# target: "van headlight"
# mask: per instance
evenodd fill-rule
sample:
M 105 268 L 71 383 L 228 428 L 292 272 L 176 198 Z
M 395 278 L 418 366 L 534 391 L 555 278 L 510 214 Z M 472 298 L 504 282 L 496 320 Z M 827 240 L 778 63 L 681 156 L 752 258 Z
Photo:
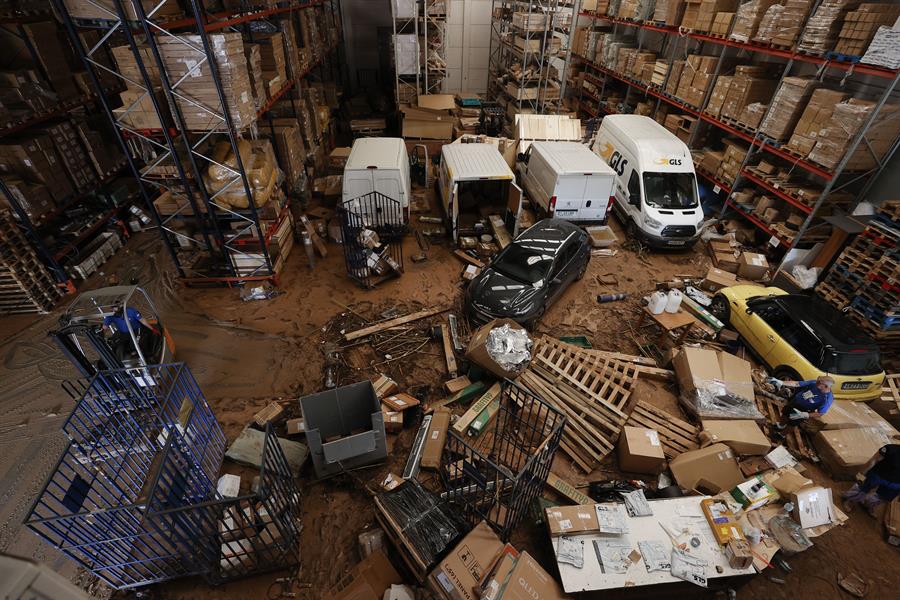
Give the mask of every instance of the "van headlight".
M 643 224 L 652 229 L 659 229 L 662 225 L 662 223 L 652 218 L 647 215 L 643 215 Z

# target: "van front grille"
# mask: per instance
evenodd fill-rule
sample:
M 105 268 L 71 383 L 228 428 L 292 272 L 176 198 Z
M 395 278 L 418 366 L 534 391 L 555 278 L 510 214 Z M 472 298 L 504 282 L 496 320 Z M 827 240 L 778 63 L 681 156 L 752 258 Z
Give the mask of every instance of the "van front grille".
M 666 226 L 661 232 L 664 237 L 692 237 L 696 232 L 696 228 L 693 226 Z

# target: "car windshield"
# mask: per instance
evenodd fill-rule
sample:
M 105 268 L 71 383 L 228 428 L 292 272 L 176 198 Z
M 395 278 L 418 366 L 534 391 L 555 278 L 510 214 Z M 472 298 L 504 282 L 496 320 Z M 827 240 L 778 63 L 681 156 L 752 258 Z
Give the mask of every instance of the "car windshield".
M 880 362 L 880 355 L 878 351 L 866 349 L 846 352 L 838 352 L 828 348 L 824 354 L 822 369 L 827 372 L 839 375 L 871 375 L 880 373 L 882 369 Z
M 492 263 L 491 268 L 511 278 L 524 283 L 532 284 L 544 280 L 548 275 L 553 262 L 554 256 L 536 249 L 526 247 L 521 244 L 515 243 L 507 247 Z
M 689 209 L 698 207 L 698 195 L 695 177 L 692 173 L 644 173 L 643 177 L 646 201 L 648 205 L 655 208 L 670 209 Z

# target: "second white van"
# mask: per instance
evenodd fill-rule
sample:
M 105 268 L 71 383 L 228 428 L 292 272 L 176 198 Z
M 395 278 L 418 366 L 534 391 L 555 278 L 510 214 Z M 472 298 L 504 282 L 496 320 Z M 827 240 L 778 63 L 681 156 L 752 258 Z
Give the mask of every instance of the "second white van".
M 693 161 L 687 145 L 651 118 L 638 115 L 611 115 L 603 118 L 593 143 L 592 150 L 606 161 L 616 174 L 614 210 L 631 237 L 639 238 L 650 246 L 674 248 L 692 246 L 698 239 L 703 218 Z
M 389 198 L 398 202 L 406 221 L 408 220 L 411 191 L 410 166 L 404 140 L 399 138 L 358 138 L 353 144 L 345 166 L 343 176 L 342 199 L 345 202 L 357 199 L 372 192 L 378 192 Z
M 573 221 L 607 221 L 609 207 L 614 201 L 613 190 L 616 172 L 586 146 L 578 142 L 562 141 L 558 142 L 533 142 L 526 151 L 520 170 L 523 186 L 532 202 L 550 216 Z

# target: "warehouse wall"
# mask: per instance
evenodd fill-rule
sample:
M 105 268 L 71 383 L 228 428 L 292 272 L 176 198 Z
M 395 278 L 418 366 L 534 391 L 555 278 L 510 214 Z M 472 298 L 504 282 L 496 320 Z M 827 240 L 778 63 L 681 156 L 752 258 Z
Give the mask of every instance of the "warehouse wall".
M 900 199 L 900 153 L 896 153 L 887 164 L 885 168 L 873 184 L 865 200 L 877 205 L 886 200 L 895 200 Z
M 491 0 L 450 0 L 448 11 L 448 33 L 447 50 L 448 76 L 444 84 L 444 93 L 466 92 L 486 92 L 489 57 L 491 12 L 492 4 Z

